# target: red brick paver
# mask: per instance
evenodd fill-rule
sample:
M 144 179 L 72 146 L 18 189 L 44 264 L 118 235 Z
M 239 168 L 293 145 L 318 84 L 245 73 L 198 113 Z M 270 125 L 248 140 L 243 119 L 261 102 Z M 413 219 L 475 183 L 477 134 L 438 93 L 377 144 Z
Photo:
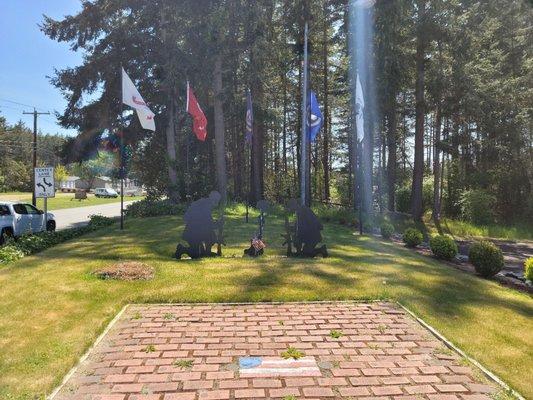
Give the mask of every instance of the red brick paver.
M 246 305 L 131 305 L 104 338 L 92 351 L 53 400 L 197 400 L 274 399 L 295 398 L 299 400 L 324 399 L 450 399 L 465 400 L 474 398 L 487 399 L 497 388 L 478 381 L 472 369 L 461 364 L 459 358 L 396 305 L 385 303 L 342 303 L 257 304 Z M 290 346 L 316 361 L 321 375 L 283 376 L 240 376 L 238 363 L 239 357 L 248 356 L 272 358 L 279 357 Z

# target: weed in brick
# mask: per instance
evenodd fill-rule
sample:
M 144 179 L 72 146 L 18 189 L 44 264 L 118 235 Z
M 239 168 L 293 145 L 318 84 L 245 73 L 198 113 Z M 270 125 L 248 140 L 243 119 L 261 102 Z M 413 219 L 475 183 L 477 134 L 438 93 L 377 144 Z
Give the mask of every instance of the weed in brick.
M 334 339 L 338 339 L 342 337 L 344 335 L 341 331 L 335 330 L 331 330 L 330 333 L 330 337 Z
M 282 352 L 281 355 L 284 359 L 289 359 L 291 358 L 296 360 L 301 358 L 305 356 L 305 353 L 293 347 L 289 347 L 286 351 Z
M 194 360 L 177 360 L 172 364 L 175 366 L 180 368 L 181 369 L 191 369 L 193 365 Z
M 147 346 L 144 350 L 144 352 L 149 353 L 155 352 L 156 350 L 155 346 L 151 344 Z

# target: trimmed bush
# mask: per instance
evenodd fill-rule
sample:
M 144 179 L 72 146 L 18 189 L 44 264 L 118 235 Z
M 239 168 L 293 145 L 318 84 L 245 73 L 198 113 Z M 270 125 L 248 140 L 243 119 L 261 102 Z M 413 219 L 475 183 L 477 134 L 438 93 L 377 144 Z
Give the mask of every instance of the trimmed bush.
M 413 228 L 409 228 L 405 230 L 403 237 L 403 241 L 406 245 L 408 247 L 414 248 L 421 244 L 423 240 L 423 234 L 417 229 Z
M 469 250 L 469 260 L 474 266 L 477 273 L 486 278 L 490 278 L 500 272 L 504 265 L 503 253 L 500 248 L 488 241 L 483 241 L 472 244 Z
M 524 263 L 524 273 L 525 279 L 530 280 L 528 281 L 533 281 L 533 257 L 529 257 Z
M 437 258 L 446 260 L 450 260 L 454 259 L 458 252 L 458 248 L 456 243 L 451 237 L 443 235 L 435 235 L 430 240 L 430 247 L 432 252 L 435 256 Z
M 182 214 L 184 211 L 184 205 L 174 203 L 169 200 L 160 200 L 148 198 L 143 200 L 135 202 L 127 206 L 125 213 L 127 216 L 140 218 Z
M 381 235 L 384 239 L 390 239 L 392 236 L 394 232 L 394 226 L 390 223 L 386 221 L 385 221 L 380 225 L 380 229 Z

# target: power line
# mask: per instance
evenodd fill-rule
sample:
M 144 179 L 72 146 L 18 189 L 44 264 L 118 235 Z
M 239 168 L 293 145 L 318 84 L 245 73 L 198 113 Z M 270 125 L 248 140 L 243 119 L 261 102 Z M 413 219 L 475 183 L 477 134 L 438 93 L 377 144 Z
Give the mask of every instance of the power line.
M 21 108 L 11 107 L 13 106 L 0 105 L 0 108 L 13 109 L 11 110 L 22 111 L 24 110 Z
M 8 102 L 13 104 L 18 105 L 25 107 L 29 107 L 33 108 L 37 110 L 44 111 L 44 109 L 42 109 L 33 105 L 29 105 L 29 104 L 22 103 L 15 101 L 3 98 L 0 98 L 0 101 L 3 101 Z

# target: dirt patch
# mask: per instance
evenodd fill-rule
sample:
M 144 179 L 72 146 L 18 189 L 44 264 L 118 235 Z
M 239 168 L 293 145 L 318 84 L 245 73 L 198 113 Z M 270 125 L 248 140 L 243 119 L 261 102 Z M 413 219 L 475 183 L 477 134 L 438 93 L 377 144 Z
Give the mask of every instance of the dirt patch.
M 106 267 L 93 272 L 97 277 L 104 280 L 111 280 L 109 279 L 118 280 L 130 281 L 141 280 L 152 280 L 155 274 L 154 268 L 143 263 L 137 262 L 121 262 Z

